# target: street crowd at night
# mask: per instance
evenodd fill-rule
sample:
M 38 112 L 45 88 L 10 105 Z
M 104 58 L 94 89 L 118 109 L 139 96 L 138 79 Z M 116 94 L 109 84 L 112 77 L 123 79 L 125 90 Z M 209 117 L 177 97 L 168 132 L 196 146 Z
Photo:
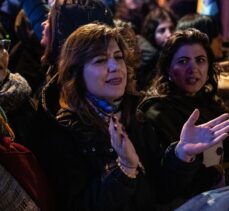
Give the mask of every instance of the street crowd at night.
M 229 211 L 229 9 L 229 1 L 225 0 L 0 0 L 0 211 L 217 211 Z

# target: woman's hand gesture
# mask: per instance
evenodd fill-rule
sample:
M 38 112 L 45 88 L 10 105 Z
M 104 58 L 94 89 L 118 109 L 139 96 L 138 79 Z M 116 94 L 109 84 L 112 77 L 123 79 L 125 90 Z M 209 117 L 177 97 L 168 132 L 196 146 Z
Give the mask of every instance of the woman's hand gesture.
M 129 138 L 125 131 L 125 130 L 122 124 L 121 124 L 116 116 L 113 116 L 110 121 L 109 128 L 109 130 L 111 138 L 111 142 L 112 146 L 118 155 L 119 162 L 125 167 L 132 169 L 136 169 L 138 166 L 139 162 L 139 158 L 132 143 Z
M 199 110 L 197 109 L 196 108 L 187 121 L 184 125 L 181 132 L 180 139 L 180 140 L 176 147 L 175 152 L 176 150 L 176 155 L 182 160 L 188 162 L 192 160 L 197 154 L 201 153 L 205 150 L 214 145 L 222 141 L 229 136 L 229 114 L 227 113 L 224 114 L 206 123 L 196 126 L 195 124 L 199 117 Z

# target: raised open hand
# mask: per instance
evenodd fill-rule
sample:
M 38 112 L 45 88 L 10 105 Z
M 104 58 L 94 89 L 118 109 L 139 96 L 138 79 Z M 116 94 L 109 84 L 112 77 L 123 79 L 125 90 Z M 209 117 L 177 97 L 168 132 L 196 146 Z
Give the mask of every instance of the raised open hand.
M 118 155 L 120 161 L 124 166 L 132 168 L 137 168 L 139 163 L 139 158 L 132 143 L 129 138 L 124 129 L 122 124 L 119 121 L 117 117 L 113 116 L 110 121 L 109 128 L 110 135 L 111 137 L 111 142 L 112 146 L 115 150 Z
M 196 155 L 203 152 L 203 151 L 225 139 L 225 138 L 229 136 L 229 114 L 227 113 L 224 114 L 206 123 L 196 126 L 195 124 L 199 117 L 199 110 L 197 109 L 196 108 L 187 121 L 184 125 L 181 132 L 180 139 L 180 140 L 176 147 L 176 153 L 179 158 L 185 161 L 189 161 Z

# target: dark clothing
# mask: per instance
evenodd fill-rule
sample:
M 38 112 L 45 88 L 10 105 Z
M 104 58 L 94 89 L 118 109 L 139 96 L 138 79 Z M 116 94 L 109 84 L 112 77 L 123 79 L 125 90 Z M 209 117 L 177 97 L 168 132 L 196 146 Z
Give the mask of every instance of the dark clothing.
M 9 69 L 13 71 L 12 72 L 16 73 L 20 73 L 27 81 L 32 89 L 32 95 L 38 91 L 38 90 L 44 82 L 45 80 L 45 74 L 46 74 L 43 68 L 42 67 L 40 59 L 43 53 L 43 49 L 42 49 L 38 40 L 34 33 L 33 33 L 31 37 L 27 37 L 27 38 L 28 39 L 19 41 L 12 49 L 10 53 Z
M 126 176 L 115 163 L 117 155 L 111 145 L 109 134 L 96 129 L 95 126 L 87 122 L 83 122 L 75 113 L 62 109 L 59 110 L 57 102 L 58 98 L 56 83 L 54 78 L 48 85 L 44 87 L 42 94 L 42 104 L 39 105 L 36 129 L 36 136 L 32 139 L 36 141 L 31 148 L 33 149 L 48 175 L 56 193 L 59 210 L 79 210 L 90 211 L 94 210 L 98 211 L 103 210 L 118 211 L 134 211 L 155 210 L 156 200 L 163 199 L 164 201 L 169 200 L 186 187 L 201 163 L 199 159 L 190 164 L 185 163 L 177 159 L 174 154 L 173 145 L 169 148 L 163 161 L 163 169 L 161 165 L 162 152 L 156 138 L 151 124 L 147 121 L 140 122 L 135 120 L 135 111 L 138 101 L 137 96 L 129 96 L 132 100 L 132 107 L 127 111 L 133 114 L 131 117 L 130 125 L 125 128 L 135 147 L 141 161 L 145 168 L 146 174 L 140 171 L 136 179 L 131 179 Z M 111 164 L 110 170 L 105 169 L 106 164 Z
M 140 34 L 141 32 L 141 30 L 144 19 L 149 12 L 154 6 L 151 4 L 149 5 L 146 3 L 145 2 L 141 8 L 134 9 L 130 9 L 126 6 L 124 2 L 120 2 L 120 3 L 116 5 L 115 10 L 114 16 L 116 19 L 120 19 L 124 21 L 129 22 L 131 23 L 134 30 L 136 34 Z
M 165 97 L 153 97 L 146 100 L 142 102 L 138 109 L 145 114 L 146 118 L 151 120 L 152 127 L 155 127 L 155 132 L 163 148 L 167 148 L 171 143 L 180 139 L 180 133 L 184 123 L 186 122 L 191 114 L 197 107 L 200 111 L 200 116 L 198 120 L 197 125 L 207 122 L 225 112 L 225 110 L 215 101 L 206 99 L 200 96 L 193 97 L 183 96 L 173 96 Z M 200 168 L 195 180 L 192 182 L 190 187 L 186 189 L 185 193 L 183 193 L 183 196 L 190 197 L 194 194 L 208 190 L 219 182 L 221 176 L 217 170 L 213 167 L 209 167 L 207 168 L 202 164 L 201 168 Z M 225 151 L 225 158 L 228 157 L 227 153 L 229 152 Z M 227 140 L 223 143 L 226 145 Z M 227 149 L 229 147 L 223 146 Z
M 52 64 L 55 64 L 60 53 L 61 48 L 69 35 L 79 27 L 86 24 L 91 23 L 95 21 L 99 22 L 104 23 L 110 26 L 114 26 L 113 19 L 111 12 L 107 6 L 103 2 L 99 1 L 88 1 L 88 3 L 84 5 L 80 3 L 66 3 L 66 2 L 58 8 L 56 12 L 53 25 L 55 34 L 54 39 L 52 45 L 52 51 L 50 52 L 49 59 Z
M 10 73 L 6 78 L 0 85 L 0 106 L 3 108 L 7 115 L 9 122 L 15 133 L 17 139 L 21 144 L 25 144 L 26 146 L 28 139 L 27 141 L 28 128 L 31 123 L 30 121 L 31 121 L 35 112 L 34 108 L 33 103 L 30 98 L 31 90 L 31 89 L 27 82 L 20 74 L 16 73 L 17 74 Z
M 157 72 L 156 69 L 156 65 L 159 57 L 160 51 L 151 45 L 143 36 L 137 34 L 138 46 L 140 50 L 140 66 L 138 70 L 136 72 L 137 87 L 138 91 L 145 91 L 152 85 L 151 83 Z

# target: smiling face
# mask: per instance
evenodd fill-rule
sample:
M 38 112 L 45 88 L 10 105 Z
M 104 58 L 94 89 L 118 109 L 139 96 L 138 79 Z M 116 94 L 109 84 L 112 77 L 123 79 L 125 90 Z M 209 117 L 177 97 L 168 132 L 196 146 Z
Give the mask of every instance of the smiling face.
M 87 91 L 98 97 L 106 100 L 111 103 L 115 100 L 123 96 L 125 89 L 127 81 L 127 70 L 126 65 L 123 58 L 123 54 L 119 47 L 117 43 L 113 38 L 109 42 L 107 50 L 101 54 L 98 55 L 93 58 L 84 65 L 83 76 L 86 85 Z
M 207 55 L 206 52 L 203 47 L 199 44 L 190 44 L 188 45 L 184 45 L 180 47 L 174 55 L 169 69 L 169 75 L 171 79 L 176 85 L 178 87 L 187 93 L 191 95 L 193 95 L 197 93 L 204 86 L 208 79 L 208 68 L 209 68 Z

